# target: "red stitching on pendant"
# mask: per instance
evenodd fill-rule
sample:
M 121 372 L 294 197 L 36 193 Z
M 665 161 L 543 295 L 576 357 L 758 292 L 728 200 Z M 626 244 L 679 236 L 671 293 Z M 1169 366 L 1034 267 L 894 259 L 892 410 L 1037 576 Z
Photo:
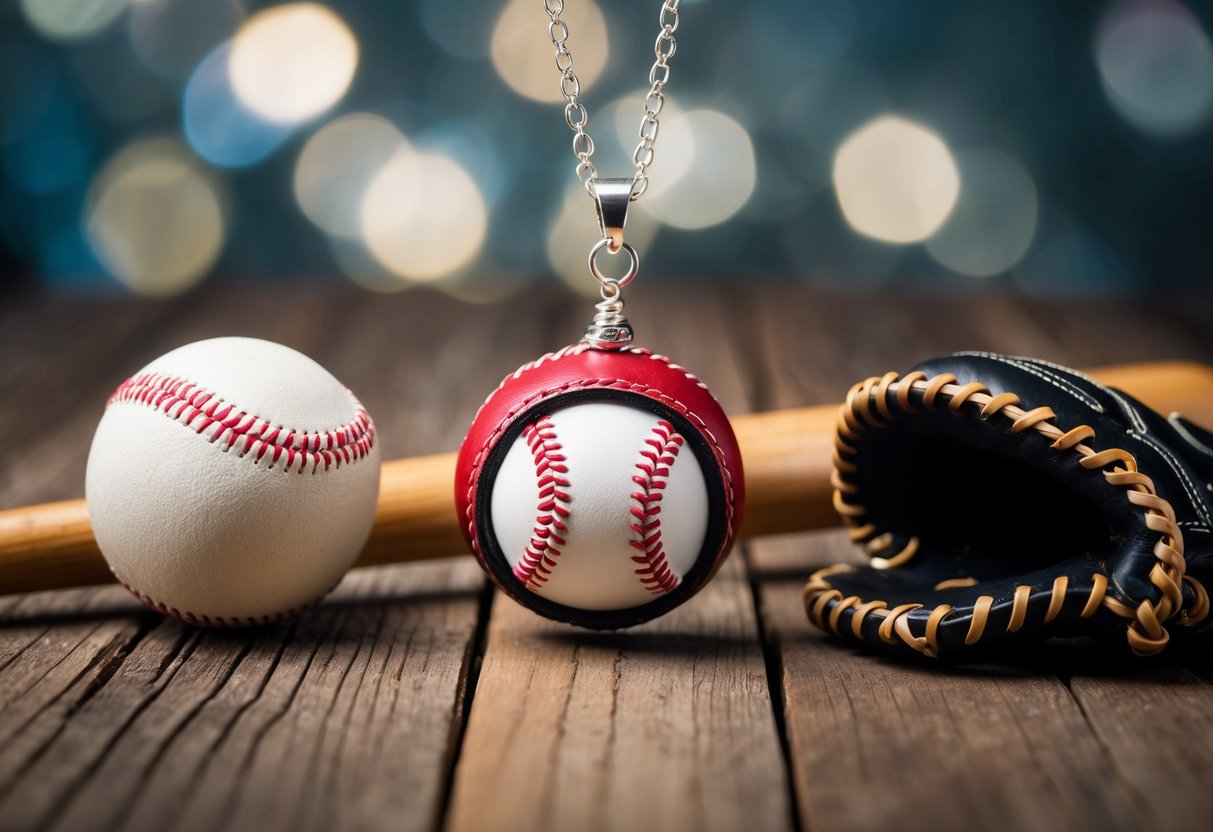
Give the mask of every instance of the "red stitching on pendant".
M 225 452 L 234 448 L 241 457 L 249 457 L 257 464 L 269 454 L 269 468 L 275 467 L 284 458 L 283 470 L 314 473 L 354 462 L 367 456 L 375 444 L 375 428 L 368 414 L 359 401 L 347 390 L 354 408 L 354 414 L 350 422 L 328 431 L 309 433 L 288 429 L 251 414 L 184 379 L 155 373 L 136 376 L 123 382 L 108 400 L 107 406 L 125 402 L 151 407 L 200 434 L 210 433 L 205 439 Z
M 711 446 L 720 469 L 725 493 L 725 529 L 719 552 L 732 540 L 736 493 L 733 478 L 718 441 L 703 418 L 684 404 L 659 390 L 625 380 L 613 378 L 589 378 L 574 382 L 568 382 L 542 390 L 528 397 L 506 413 L 502 420 L 484 441 L 472 462 L 466 492 L 467 507 L 465 513 L 468 535 L 476 555 L 481 555 L 475 508 L 475 496 L 482 465 L 512 419 L 536 401 L 574 389 L 604 389 L 623 390 L 654 398 L 687 417 Z M 547 362 L 552 362 L 581 354 L 592 347 L 582 342 L 545 355 L 521 367 L 503 380 L 495 391 L 488 396 L 476 413 L 476 420 L 496 393 L 512 379 L 516 379 Z M 629 348 L 627 352 L 657 361 L 679 372 L 706 391 L 706 385 L 694 375 L 665 356 L 638 348 Z
M 732 526 L 735 509 L 735 491 L 732 474 L 717 440 L 703 418 L 684 404 L 659 390 L 625 380 L 610 378 L 591 378 L 566 383 L 539 391 L 521 402 L 504 416 L 493 432 L 486 438 L 473 460 L 468 478 L 466 519 L 468 532 L 474 551 L 480 552 L 475 511 L 475 495 L 481 468 L 490 451 L 504 432 L 512 419 L 537 401 L 572 390 L 595 389 L 627 391 L 647 396 L 663 403 L 687 417 L 712 446 L 722 476 L 725 493 L 725 527 L 721 550 L 732 539 L 734 530 Z M 569 353 L 556 353 L 557 358 Z
M 684 442 L 671 423 L 661 419 L 654 427 L 640 454 L 642 458 L 635 466 L 639 473 L 632 478 L 638 489 L 630 495 L 635 504 L 629 509 L 633 519 L 630 527 L 634 537 L 629 543 L 639 553 L 632 556 L 632 561 L 640 566 L 635 571 L 643 585 L 653 594 L 669 593 L 679 585 L 681 578 L 670 569 L 664 550 L 661 527 L 661 501 L 668 482 L 669 473 Z
M 515 576 L 534 592 L 540 590 L 548 580 L 561 554 L 561 547 L 565 545 L 566 523 L 570 513 L 569 506 L 570 502 L 567 458 L 563 453 L 555 428 L 547 415 L 523 428 L 523 435 L 533 455 L 539 492 L 536 519 L 530 542 L 513 571 Z

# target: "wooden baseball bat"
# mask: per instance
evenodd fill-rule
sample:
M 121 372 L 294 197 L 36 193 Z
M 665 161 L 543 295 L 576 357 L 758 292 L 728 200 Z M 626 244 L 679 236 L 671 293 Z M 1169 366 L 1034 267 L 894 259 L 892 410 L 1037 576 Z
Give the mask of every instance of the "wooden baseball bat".
M 734 421 L 746 472 L 747 500 L 742 536 L 751 536 L 817 529 L 837 524 L 829 481 L 837 404 L 738 416 Z M 453 508 L 454 453 L 389 461 L 382 465 L 380 494 L 373 528 L 356 567 L 456 556 L 467 552 Z M 0 594 L 109 583 L 114 580 L 93 539 L 84 500 L 75 500 L 0 511 Z M 1110 367 L 1091 372 L 1098 381 L 1123 389 L 1162 413 L 1181 412 L 1197 423 L 1213 424 L 1213 367 L 1189 362 L 1157 362 Z

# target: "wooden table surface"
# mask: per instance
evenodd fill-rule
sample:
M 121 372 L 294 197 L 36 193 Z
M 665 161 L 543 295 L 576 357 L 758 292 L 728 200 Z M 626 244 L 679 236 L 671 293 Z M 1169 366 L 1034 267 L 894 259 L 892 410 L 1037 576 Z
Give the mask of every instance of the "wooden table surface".
M 1213 823 L 1213 671 L 1208 650 L 1133 664 L 1087 643 L 1050 644 L 1001 664 L 949 670 L 891 661 L 829 639 L 807 624 L 799 598 L 810 569 L 856 555 L 836 531 L 785 538 L 744 541 L 711 586 L 674 613 L 628 632 L 590 633 L 544 621 L 489 590 L 471 558 L 355 571 L 320 607 L 280 625 L 233 631 L 199 630 L 149 612 L 118 587 L 0 598 L 0 829 L 734 830 L 975 829 L 1203 829 Z M 171 302 L 0 298 L 0 508 L 81 495 L 87 447 L 107 394 L 134 370 L 177 344 L 226 333 L 281 341 L 316 357 L 360 396 L 378 423 L 384 459 L 453 449 L 487 391 L 517 365 L 578 336 L 588 304 L 554 291 L 498 307 L 469 305 L 423 290 L 385 298 L 329 286 L 227 284 Z M 694 368 L 733 414 L 838 400 L 852 381 L 956 348 L 1031 354 L 1081 367 L 1159 357 L 1213 361 L 1213 301 L 1207 296 L 1141 303 L 1027 302 L 987 293 L 949 298 L 827 296 L 802 288 L 754 283 L 693 292 L 648 284 L 631 293 L 629 311 L 642 342 Z

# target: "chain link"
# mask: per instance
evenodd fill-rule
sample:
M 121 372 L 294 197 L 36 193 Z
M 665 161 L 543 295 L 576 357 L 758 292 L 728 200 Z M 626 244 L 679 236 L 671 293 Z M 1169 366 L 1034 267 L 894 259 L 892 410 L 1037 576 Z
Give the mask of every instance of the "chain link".
M 640 140 L 631 157 L 636 169 L 629 198 L 634 201 L 647 190 L 649 184 L 648 169 L 654 158 L 654 147 L 659 131 L 659 115 L 665 103 L 664 88 L 669 78 L 669 60 L 676 54 L 677 42 L 674 35 L 679 25 L 679 7 L 681 0 L 663 0 L 659 16 L 660 30 L 654 45 L 655 61 L 649 73 L 650 87 L 644 101 L 644 113 L 638 133 Z M 598 174 L 592 161 L 595 145 L 586 129 L 589 119 L 588 111 L 579 99 L 580 83 L 573 67 L 573 57 L 567 45 L 570 30 L 561 16 L 564 10 L 564 0 L 544 0 L 545 9 L 550 19 L 548 28 L 555 51 L 555 62 L 560 75 L 560 89 L 565 102 L 565 121 L 574 134 L 572 144 L 577 161 L 576 175 L 591 198 L 595 195 L 593 186 Z

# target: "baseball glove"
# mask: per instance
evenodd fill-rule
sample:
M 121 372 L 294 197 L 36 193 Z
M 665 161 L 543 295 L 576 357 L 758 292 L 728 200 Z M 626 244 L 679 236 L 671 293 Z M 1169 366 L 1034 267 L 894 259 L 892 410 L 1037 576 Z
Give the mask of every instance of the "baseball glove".
M 1140 656 L 1164 649 L 1171 633 L 1198 631 L 1210 608 L 1203 583 L 1213 572 L 1213 435 L 1175 415 L 1165 419 L 1124 393 L 1100 385 L 1076 371 L 1041 361 L 986 353 L 964 353 L 923 363 L 907 374 L 869 378 L 853 387 L 839 413 L 835 438 L 835 506 L 871 559 L 871 566 L 836 565 L 815 572 L 806 587 L 805 602 L 810 620 L 829 632 L 892 651 L 965 661 L 1048 636 L 1086 634 L 1126 646 Z

